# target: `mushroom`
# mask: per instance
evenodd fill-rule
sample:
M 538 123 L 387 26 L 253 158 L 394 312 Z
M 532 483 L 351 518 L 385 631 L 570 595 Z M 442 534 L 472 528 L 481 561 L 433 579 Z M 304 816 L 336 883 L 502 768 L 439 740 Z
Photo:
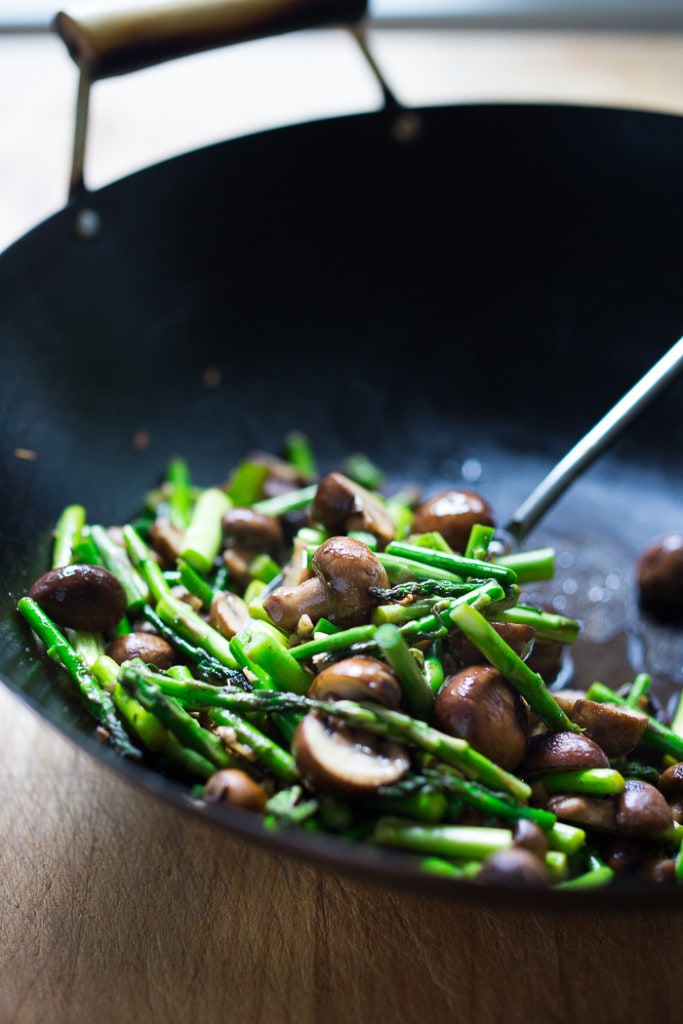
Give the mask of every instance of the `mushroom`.
M 301 774 L 309 783 L 322 791 L 350 796 L 371 794 L 381 787 L 395 783 L 405 775 L 411 764 L 405 747 L 365 730 L 353 728 L 310 711 L 298 724 L 292 739 L 292 746 L 297 766 Z
M 613 798 L 589 796 L 581 794 L 559 794 L 551 797 L 547 802 L 547 810 L 551 811 L 561 821 L 567 822 L 582 828 L 593 828 L 603 831 L 612 832 L 616 831 L 616 821 L 615 804 Z
M 530 850 L 515 846 L 497 851 L 487 858 L 475 877 L 476 882 L 497 886 L 508 886 L 531 888 L 544 888 L 550 885 L 550 877 L 544 862 Z
M 653 785 L 641 780 L 627 779 L 624 790 L 616 799 L 616 823 L 619 831 L 645 838 L 653 838 L 672 827 L 674 822 L 672 811 L 661 792 Z
M 658 787 L 671 807 L 674 818 L 679 824 L 683 824 L 683 762 L 678 762 L 664 769 L 658 780 Z
M 352 531 L 365 531 L 376 537 L 382 549 L 395 538 L 395 524 L 381 500 L 373 493 L 340 472 L 332 471 L 322 478 L 318 485 L 316 495 L 311 506 L 310 515 L 312 522 L 320 524 L 331 533 L 340 534 Z
M 522 660 L 527 660 L 534 646 L 535 630 L 528 625 L 515 623 L 491 622 L 492 626 L 499 635 L 515 652 Z M 457 628 L 449 631 L 448 638 L 450 651 L 463 667 L 478 664 L 488 663 L 486 658 L 478 647 L 464 634 Z
M 526 753 L 520 767 L 521 772 L 525 776 L 554 771 L 568 771 L 609 767 L 609 759 L 600 746 L 593 740 L 583 734 L 562 730 L 541 732 L 531 737 L 528 744 Z
M 647 716 L 631 708 L 614 706 L 586 699 L 579 699 L 574 702 L 569 718 L 585 730 L 585 734 L 600 746 L 608 758 L 624 756 L 633 750 L 641 740 L 648 723 Z
M 150 530 L 150 542 L 153 550 L 158 556 L 164 568 L 175 568 L 177 561 L 181 554 L 184 547 L 184 531 L 170 522 L 169 518 L 162 516 L 155 518 Z
M 308 691 L 308 696 L 315 699 L 345 699 L 359 701 L 372 701 L 396 710 L 400 705 L 402 690 L 397 678 L 386 663 L 377 658 L 367 655 L 352 655 L 325 667 L 316 675 Z
M 548 836 L 539 825 L 527 818 L 519 818 L 515 824 L 513 832 L 513 843 L 515 847 L 527 850 L 543 861 L 549 848 Z
M 458 552 L 464 552 L 468 541 L 472 526 L 476 524 L 495 526 L 493 511 L 488 502 L 478 493 L 466 488 L 450 488 L 439 492 L 418 506 L 414 514 L 412 526 L 413 533 L 439 532 L 451 547 Z
M 249 508 L 230 508 L 224 514 L 221 521 L 222 529 L 224 536 L 232 541 L 237 548 L 245 548 L 256 553 L 265 551 L 276 556 L 281 551 L 284 541 L 284 537 L 282 527 L 277 517 L 261 513 Z
M 229 769 L 220 770 L 209 777 L 203 790 L 203 799 L 208 803 L 226 803 L 249 811 L 263 812 L 267 801 L 267 795 L 265 789 L 245 772 L 239 769 Z
M 145 631 L 136 631 L 114 638 L 106 647 L 106 654 L 119 664 L 137 658 L 148 664 L 154 665 L 160 669 L 167 669 L 176 663 L 176 653 L 173 647 L 166 639 L 153 633 Z
M 114 627 L 126 612 L 127 600 L 124 588 L 116 577 L 103 567 L 85 564 L 71 564 L 46 571 L 30 588 L 29 595 L 58 625 L 72 629 L 96 632 L 104 632 Z
M 209 624 L 227 639 L 231 639 L 245 627 L 250 618 L 248 606 L 240 596 L 229 591 L 221 592 L 217 591 L 212 598 L 209 614 Z
M 636 572 L 640 603 L 643 608 L 661 621 L 679 624 L 683 622 L 683 533 L 670 533 L 652 542 L 641 554 L 636 567 Z
M 473 748 L 493 760 L 504 769 L 514 771 L 520 763 L 526 751 L 528 732 L 528 718 L 525 705 L 518 692 L 511 688 L 497 669 L 490 665 L 473 665 L 448 677 L 436 696 L 432 714 L 432 724 L 441 731 L 467 740 Z
M 386 571 L 376 556 L 366 544 L 353 538 L 339 536 L 329 538 L 315 552 L 310 563 L 315 576 L 293 587 L 278 587 L 263 601 L 263 607 L 273 622 L 283 629 L 293 631 L 302 616 L 307 615 L 313 622 L 324 615 L 343 628 L 365 623 L 377 602 L 370 591 L 372 587 L 385 588 L 390 584 Z

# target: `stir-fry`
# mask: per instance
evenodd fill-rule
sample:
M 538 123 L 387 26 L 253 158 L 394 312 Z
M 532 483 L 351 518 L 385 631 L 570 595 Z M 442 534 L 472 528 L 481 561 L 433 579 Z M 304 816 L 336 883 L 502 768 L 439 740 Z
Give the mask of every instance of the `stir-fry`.
M 457 485 L 426 495 L 413 485 L 389 489 L 380 470 L 364 456 L 353 456 L 321 475 L 309 439 L 296 432 L 285 438 L 282 455 L 248 453 L 220 485 L 198 487 L 184 458 L 172 459 L 162 484 L 148 493 L 138 519 L 115 527 L 89 521 L 84 505 L 68 505 L 55 526 L 52 565 L 17 603 L 39 649 L 60 666 L 59 674 L 79 695 L 94 720 L 98 736 L 120 752 L 176 779 L 195 800 L 259 815 L 265 831 L 293 828 L 327 832 L 353 842 L 408 850 L 422 870 L 477 883 L 569 889 L 633 880 L 673 885 L 683 882 L 683 710 L 667 721 L 649 693 L 651 678 L 642 672 L 617 692 L 597 681 L 584 692 L 560 684 L 565 655 L 580 633 L 579 621 L 523 600 L 525 585 L 554 578 L 556 553 L 550 547 L 516 552 L 500 537 L 489 502 L 473 490 Z

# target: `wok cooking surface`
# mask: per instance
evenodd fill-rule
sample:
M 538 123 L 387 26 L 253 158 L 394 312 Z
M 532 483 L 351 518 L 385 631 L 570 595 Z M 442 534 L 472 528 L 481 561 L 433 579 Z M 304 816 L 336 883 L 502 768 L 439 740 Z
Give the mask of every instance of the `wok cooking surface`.
M 390 114 L 361 115 L 269 132 L 202 150 L 139 173 L 88 197 L 102 224 L 98 237 L 85 243 L 73 233 L 75 210 L 69 207 L 17 243 L 0 261 L 0 332 L 3 339 L 2 472 L 7 485 L 0 496 L 1 674 L 13 689 L 85 747 L 114 764 L 110 752 L 90 742 L 90 726 L 44 665 L 33 662 L 28 636 L 13 616 L 14 604 L 47 565 L 53 521 L 67 502 L 82 501 L 92 522 L 128 519 L 176 453 L 186 456 L 197 484 L 214 483 L 249 448 L 274 449 L 293 426 L 308 433 L 323 465 L 332 465 L 353 450 L 365 450 L 395 482 L 418 481 L 427 490 L 472 476 L 503 522 L 561 455 L 682 332 L 683 270 L 680 252 L 683 212 L 677 198 L 683 162 L 683 126 L 674 116 L 596 109 L 483 105 L 417 110 L 418 131 L 401 142 Z M 667 700 L 681 683 L 681 636 L 645 621 L 635 605 L 634 558 L 652 537 L 680 527 L 681 386 L 676 383 L 563 499 L 529 538 L 528 545 L 556 544 L 560 571 L 548 592 L 585 623 L 574 678 L 620 685 L 638 671 L 652 671 Z M 447 892 L 440 879 L 416 879 L 403 858 L 286 837 L 271 842 L 332 864 Z M 173 783 L 118 763 L 114 766 L 175 803 L 186 802 Z M 255 826 L 225 814 L 226 827 L 262 842 Z M 151 440 L 145 451 L 132 452 L 132 438 L 143 429 Z M 217 367 L 221 386 L 207 389 L 203 373 Z M 17 447 L 38 452 L 35 462 L 15 458 Z

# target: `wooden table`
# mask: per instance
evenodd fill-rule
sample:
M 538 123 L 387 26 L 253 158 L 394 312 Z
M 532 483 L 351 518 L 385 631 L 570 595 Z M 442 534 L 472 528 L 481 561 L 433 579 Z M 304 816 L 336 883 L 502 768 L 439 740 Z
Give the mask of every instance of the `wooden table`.
M 485 1024 L 582 1020 L 678 1024 L 683 1018 L 683 918 L 672 913 L 554 915 L 453 904 L 374 887 L 245 844 L 134 789 L 80 752 L 4 690 L 0 689 L 0 1024 L 215 1024 L 326 1024 L 381 1021 Z M 227 136 L 262 126 L 270 102 L 275 122 L 312 116 L 310 74 L 334 71 L 315 97 L 324 114 L 341 106 L 340 82 L 361 108 L 376 103 L 376 91 L 343 38 L 329 34 L 248 45 L 184 67 L 138 77 L 146 96 L 131 110 L 129 83 L 106 83 L 94 127 L 91 184 L 144 161 L 154 147 L 167 146 L 170 126 L 188 131 L 178 150 L 220 133 Z M 633 104 L 683 111 L 683 37 L 446 33 L 416 37 L 394 35 L 374 39 L 391 72 L 403 67 L 405 92 L 416 101 L 514 96 Z M 39 37 L 0 37 L 0 88 L 15 100 L 0 113 L 0 248 L 64 203 L 75 73 L 54 39 Z M 198 72 L 204 96 L 213 96 L 219 79 L 241 103 L 190 102 L 188 81 Z

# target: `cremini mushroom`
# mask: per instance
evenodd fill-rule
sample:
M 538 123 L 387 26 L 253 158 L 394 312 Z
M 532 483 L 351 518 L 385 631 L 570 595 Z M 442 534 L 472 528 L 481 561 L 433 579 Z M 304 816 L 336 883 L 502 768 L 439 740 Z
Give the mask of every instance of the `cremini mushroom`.
M 312 522 L 320 524 L 331 533 L 340 534 L 355 531 L 365 531 L 376 537 L 381 548 L 385 547 L 395 536 L 395 523 L 382 501 L 373 493 L 340 472 L 334 471 L 329 473 L 320 480 L 315 497 L 311 506 L 310 515 Z
M 642 553 L 637 563 L 636 572 L 640 604 L 647 611 L 664 622 L 683 623 L 683 533 L 670 533 L 652 542 Z
M 368 795 L 383 786 L 398 782 L 410 768 L 410 757 L 403 746 L 364 730 L 351 728 L 335 720 L 331 720 L 313 711 L 306 714 L 297 726 L 292 741 L 296 764 L 302 776 L 311 784 L 322 791 L 352 796 Z
M 148 631 L 136 631 L 116 637 L 106 645 L 106 654 L 120 664 L 128 660 L 137 658 L 148 664 L 154 665 L 160 669 L 166 669 L 175 664 L 177 660 L 176 653 L 172 645 L 164 638 Z
M 506 849 L 499 850 L 487 858 L 475 877 L 476 882 L 494 886 L 506 886 L 530 888 L 544 888 L 549 886 L 550 878 L 546 865 L 535 853 L 521 847 L 513 846 Z
M 432 713 L 432 721 L 435 727 L 446 733 L 465 739 L 478 751 L 493 760 L 506 770 L 513 771 L 518 767 L 526 751 L 528 734 L 528 717 L 523 700 L 492 665 L 472 665 L 448 677 L 436 696 Z
M 679 824 L 683 824 L 683 762 L 676 762 L 665 769 L 660 776 L 658 782 L 658 787 L 671 807 L 674 818 Z
M 542 828 L 533 821 L 527 818 L 521 818 L 516 821 L 513 832 L 513 846 L 531 851 L 543 862 L 549 847 L 549 843 L 547 835 Z
M 315 677 L 308 691 L 308 696 L 315 699 L 345 699 L 359 701 L 372 701 L 396 710 L 401 702 L 402 689 L 395 675 L 386 663 L 370 655 L 353 655 L 326 666 Z
M 385 588 L 390 584 L 386 571 L 376 556 L 366 544 L 354 538 L 337 536 L 327 539 L 313 554 L 311 566 L 315 575 L 294 587 L 278 587 L 263 601 L 263 607 L 274 623 L 285 630 L 295 630 L 300 617 L 307 615 L 314 622 L 323 615 L 344 628 L 364 623 L 377 602 L 370 591 L 372 587 Z
M 175 568 L 178 559 L 183 551 L 184 543 L 184 531 L 172 523 L 168 517 L 160 516 L 153 521 L 150 531 L 150 544 L 152 549 L 158 556 L 164 568 Z
M 103 567 L 85 564 L 71 564 L 47 571 L 30 587 L 29 596 L 59 625 L 72 629 L 97 632 L 105 632 L 113 628 L 122 618 L 126 611 L 127 601 L 123 586 L 113 574 Z
M 226 803 L 249 811 L 263 812 L 267 801 L 267 794 L 263 786 L 240 769 L 229 768 L 219 770 L 208 779 L 204 788 L 203 797 L 207 803 Z
M 561 821 L 585 828 L 593 828 L 600 831 L 611 832 L 616 831 L 616 815 L 614 799 L 610 797 L 600 797 L 581 794 L 558 794 L 550 797 L 547 803 L 547 810 L 551 811 Z
M 267 552 L 274 556 L 281 552 L 284 542 L 284 536 L 281 524 L 277 517 L 261 513 L 249 508 L 234 507 L 227 510 L 224 514 L 221 521 L 223 536 L 234 542 L 235 546 L 239 548 L 245 548 L 255 552 Z
M 465 488 L 449 488 L 435 494 L 419 505 L 414 514 L 412 528 L 414 533 L 439 532 L 451 547 L 458 552 L 464 552 L 473 525 L 478 524 L 495 526 L 493 510 L 488 501 L 475 491 Z
M 530 738 L 525 755 L 520 767 L 521 772 L 526 776 L 553 771 L 570 771 L 597 768 L 609 768 L 609 758 L 596 742 L 585 735 L 568 731 L 548 731 L 536 734 Z
M 535 641 L 535 632 L 533 627 L 524 624 L 512 623 L 505 623 L 492 621 L 491 625 L 501 637 L 515 652 L 522 660 L 527 660 L 532 651 Z M 487 660 L 478 647 L 457 628 L 449 631 L 448 638 L 450 652 L 463 667 L 478 664 L 486 664 Z
M 635 748 L 642 738 L 648 723 L 647 716 L 636 710 L 626 707 L 619 707 L 582 698 L 575 701 L 569 716 L 571 720 L 585 730 L 585 735 L 594 740 L 609 758 L 625 756 Z
M 672 827 L 674 821 L 672 811 L 661 792 L 653 785 L 642 780 L 627 779 L 623 792 L 616 797 L 616 824 L 620 832 L 647 838 L 655 837 Z
M 227 639 L 231 639 L 245 628 L 250 618 L 248 606 L 240 596 L 229 591 L 217 591 L 212 598 L 209 614 L 209 624 Z

